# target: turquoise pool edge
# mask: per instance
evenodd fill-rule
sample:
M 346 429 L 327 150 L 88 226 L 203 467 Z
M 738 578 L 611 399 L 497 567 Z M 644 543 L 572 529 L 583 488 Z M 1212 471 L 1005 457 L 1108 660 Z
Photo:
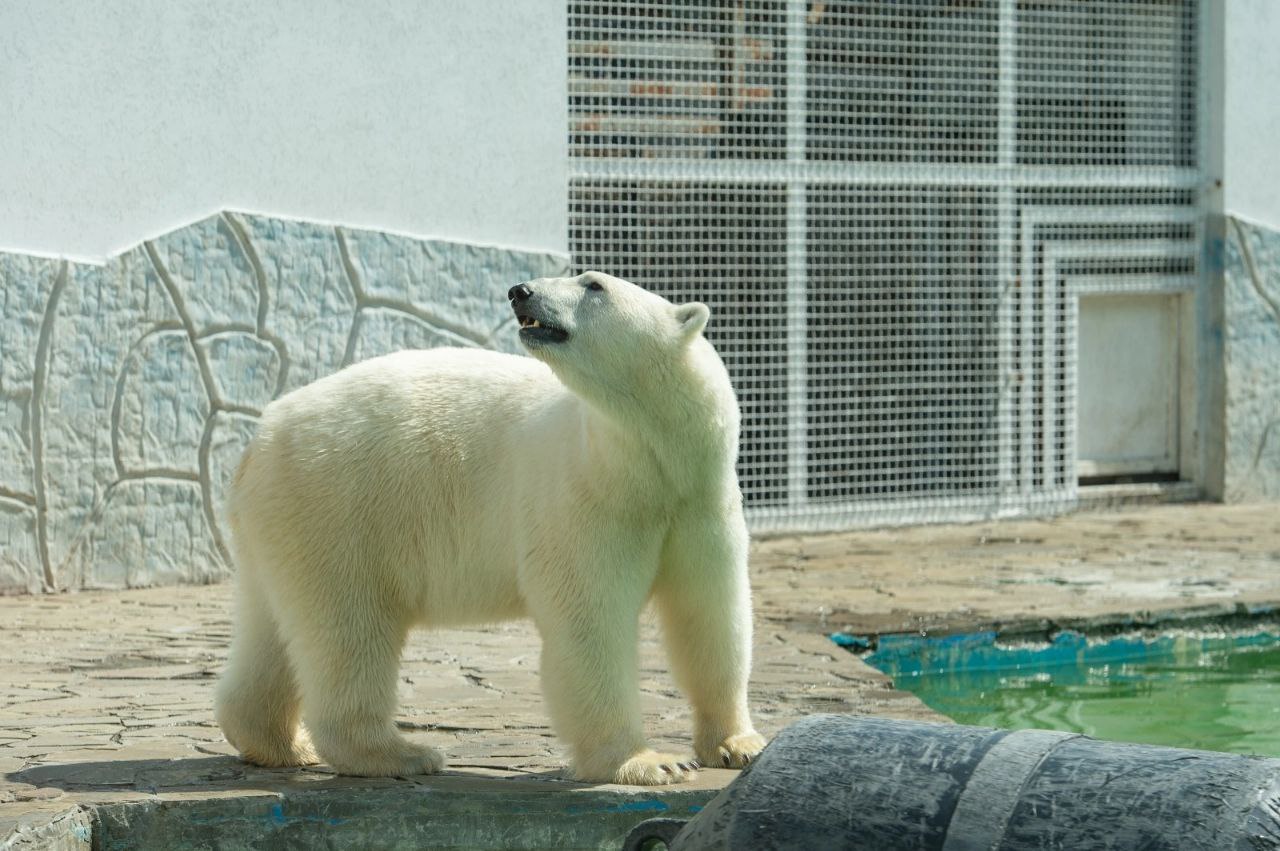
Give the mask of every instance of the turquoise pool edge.
M 1004 637 L 995 629 L 939 635 L 893 634 L 874 636 L 837 633 L 829 637 L 893 679 L 896 688 L 913 693 L 932 709 L 960 723 L 1015 729 L 1039 728 L 1081 733 L 1104 739 L 1280 757 L 1280 621 L 1270 611 L 1259 617 L 1216 622 L 1178 622 L 1092 636 L 1073 630 L 1057 630 L 1045 638 Z

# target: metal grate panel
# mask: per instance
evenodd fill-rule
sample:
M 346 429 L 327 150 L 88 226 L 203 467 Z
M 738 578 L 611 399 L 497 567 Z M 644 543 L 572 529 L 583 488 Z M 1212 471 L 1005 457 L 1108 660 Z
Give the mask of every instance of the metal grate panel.
M 775 185 L 720 185 L 690 182 L 650 184 L 581 181 L 571 186 L 571 240 L 577 248 L 574 260 L 578 269 L 601 269 L 638 283 L 675 301 L 701 300 L 711 308 L 714 319 L 706 332 L 731 372 L 743 417 L 740 465 L 741 486 L 757 506 L 786 503 L 787 379 L 786 328 L 778 322 L 786 307 L 786 190 Z
M 652 2 L 644 3 L 571 3 L 569 33 L 571 122 L 570 149 L 574 156 L 710 159 L 715 158 L 775 159 L 785 156 L 785 75 L 782 55 L 776 51 L 783 41 L 783 4 L 779 2 L 732 6 L 718 3 L 688 4 Z
M 1196 100 L 1197 93 L 1195 3 L 1164 0 L 1044 0 L 1017 3 L 1017 161 L 1032 164 L 1150 165 L 1192 166 L 1195 159 Z
M 590 2 L 569 0 L 570 246 L 577 269 L 602 268 L 677 299 L 703 299 L 714 309 L 710 335 L 727 362 L 742 401 L 744 418 L 740 474 L 756 529 L 801 529 L 1054 511 L 1075 501 L 1075 298 L 1100 287 L 1129 292 L 1187 293 L 1199 286 L 1199 4 L 1194 0 L 885 0 L 877 2 Z
M 839 186 L 810 189 L 808 201 L 808 467 L 807 496 L 810 501 L 843 502 L 920 495 L 991 493 L 997 486 L 995 428 L 998 370 L 994 319 L 998 292 L 988 284 L 996 276 L 994 193 L 990 188 L 904 186 Z
M 807 16 L 805 62 L 806 85 L 805 138 L 808 159 L 873 162 L 995 162 L 998 114 L 998 41 L 994 3 L 939 3 L 934 0 L 904 0 L 897 2 L 811 3 Z

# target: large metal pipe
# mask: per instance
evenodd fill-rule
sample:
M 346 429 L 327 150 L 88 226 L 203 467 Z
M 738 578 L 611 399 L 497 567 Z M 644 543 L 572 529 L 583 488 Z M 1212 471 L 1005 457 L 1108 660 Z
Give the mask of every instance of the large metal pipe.
M 1016 731 L 849 716 L 820 715 L 803 719 L 781 733 L 749 768 L 686 824 L 660 819 L 640 825 L 627 837 L 627 849 L 667 846 L 672 849 L 832 849 L 972 851 L 1023 851 L 1027 849 L 1138 849 L 1263 851 L 1280 848 L 1280 759 L 1102 741 L 1074 734 L 1035 730 Z

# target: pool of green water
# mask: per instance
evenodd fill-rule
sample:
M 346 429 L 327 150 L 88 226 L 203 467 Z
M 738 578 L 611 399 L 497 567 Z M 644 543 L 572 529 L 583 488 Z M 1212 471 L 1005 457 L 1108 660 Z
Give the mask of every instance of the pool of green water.
M 1050 644 L 1002 644 L 992 632 L 937 638 L 886 635 L 864 660 L 892 676 L 896 687 L 913 692 L 935 710 L 960 723 L 1013 729 L 1036 728 L 1078 732 L 1104 739 L 1280 757 L 1280 627 L 1258 631 L 1125 636 L 1093 640 L 1073 632 L 1060 633 Z

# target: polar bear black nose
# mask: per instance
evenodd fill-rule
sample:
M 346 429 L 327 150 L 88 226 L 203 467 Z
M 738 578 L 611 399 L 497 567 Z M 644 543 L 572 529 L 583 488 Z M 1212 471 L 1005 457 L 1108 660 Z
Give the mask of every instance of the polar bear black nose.
M 522 283 L 511 288 L 508 292 L 508 299 L 514 302 L 522 302 L 532 296 L 533 292 L 527 285 Z

